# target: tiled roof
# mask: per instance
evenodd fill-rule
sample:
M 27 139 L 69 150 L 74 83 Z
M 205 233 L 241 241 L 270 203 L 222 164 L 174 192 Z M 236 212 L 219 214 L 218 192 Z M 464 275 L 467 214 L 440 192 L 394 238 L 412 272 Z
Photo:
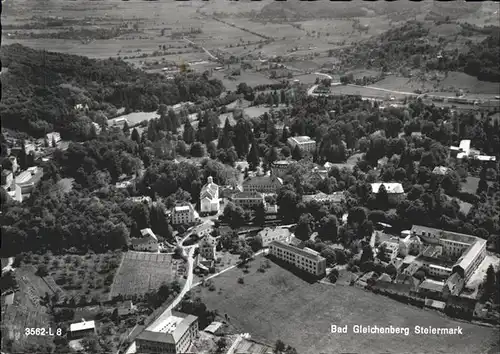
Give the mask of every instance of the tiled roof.
M 257 192 L 237 192 L 239 193 L 235 193 L 232 197 L 234 199 L 263 199 L 263 195 L 261 193 Z

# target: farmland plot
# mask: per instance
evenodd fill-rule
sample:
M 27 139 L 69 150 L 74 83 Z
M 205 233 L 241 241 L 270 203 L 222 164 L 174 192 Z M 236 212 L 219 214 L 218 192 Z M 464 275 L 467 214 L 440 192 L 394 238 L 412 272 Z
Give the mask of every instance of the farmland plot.
M 143 294 L 149 291 L 158 289 L 163 282 L 169 283 L 177 279 L 181 281 L 183 274 L 182 268 L 184 262 L 179 260 L 174 260 L 170 254 L 135 252 L 129 252 L 125 254 L 123 261 L 118 270 L 111 288 L 110 298 L 118 295 L 129 296 L 136 294 Z

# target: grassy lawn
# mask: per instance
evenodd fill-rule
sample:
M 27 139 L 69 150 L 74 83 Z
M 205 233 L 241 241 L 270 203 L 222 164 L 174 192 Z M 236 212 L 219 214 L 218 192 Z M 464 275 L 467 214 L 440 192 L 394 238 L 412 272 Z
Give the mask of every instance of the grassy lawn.
M 226 313 L 231 317 L 231 322 L 238 330 L 251 333 L 253 337 L 264 342 L 273 343 L 280 339 L 296 348 L 300 353 L 309 354 L 350 352 L 364 353 L 481 353 L 488 349 L 497 335 L 496 330 L 466 323 L 456 322 L 440 314 L 407 306 L 382 296 L 373 294 L 357 288 L 346 286 L 335 286 L 317 283 L 312 285 L 273 263 L 271 268 L 264 273 L 256 271 L 265 258 L 258 258 L 251 262 L 250 272 L 246 275 L 238 267 L 212 279 L 217 290 L 211 291 L 202 287 L 195 290 L 209 309 L 216 309 L 222 314 Z M 330 333 L 331 324 L 344 325 L 369 325 L 410 327 L 410 336 L 396 335 L 355 334 L 335 335 Z M 460 325 L 463 329 L 463 335 L 447 336 L 419 336 L 411 333 L 415 325 L 441 327 L 454 327 Z M 243 277 L 245 284 L 238 284 L 238 277 Z
M 184 270 L 184 262 L 181 260 L 174 260 L 170 254 L 135 252 L 127 252 L 117 272 L 111 288 L 110 297 L 112 297 L 120 294 L 124 296 L 138 294 L 143 294 L 151 290 L 155 290 L 159 288 L 163 282 L 169 283 L 176 279 L 180 281 L 183 280 Z

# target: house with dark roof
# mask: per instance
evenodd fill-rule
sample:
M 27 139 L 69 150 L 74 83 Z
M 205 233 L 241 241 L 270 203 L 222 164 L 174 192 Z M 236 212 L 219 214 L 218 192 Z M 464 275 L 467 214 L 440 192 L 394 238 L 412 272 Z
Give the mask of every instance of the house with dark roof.
M 265 204 L 265 200 L 263 194 L 258 192 L 244 192 L 246 191 L 242 192 L 236 193 L 232 195 L 231 199 L 234 203 L 234 204 L 243 208 L 251 208 L 259 205 L 260 204 Z
M 250 177 L 244 180 L 242 184 L 244 192 L 250 192 L 271 193 L 277 193 L 280 187 L 282 187 L 283 183 L 282 179 L 274 175 L 267 174 L 269 175 Z
M 156 236 L 149 227 L 141 230 L 142 237 L 135 238 L 131 239 L 131 247 L 135 250 L 141 251 L 145 251 L 158 252 L 159 248 L 158 240 Z

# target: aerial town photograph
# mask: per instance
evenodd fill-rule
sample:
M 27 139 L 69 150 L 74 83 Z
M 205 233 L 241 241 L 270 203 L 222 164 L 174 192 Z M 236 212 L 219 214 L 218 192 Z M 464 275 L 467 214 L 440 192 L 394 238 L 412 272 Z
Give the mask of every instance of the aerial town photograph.
M 500 1 L 444 1 L 154 0 L 1 0 L 0 200 L 1 316 L 1 354 L 499 354 L 500 345 Z

